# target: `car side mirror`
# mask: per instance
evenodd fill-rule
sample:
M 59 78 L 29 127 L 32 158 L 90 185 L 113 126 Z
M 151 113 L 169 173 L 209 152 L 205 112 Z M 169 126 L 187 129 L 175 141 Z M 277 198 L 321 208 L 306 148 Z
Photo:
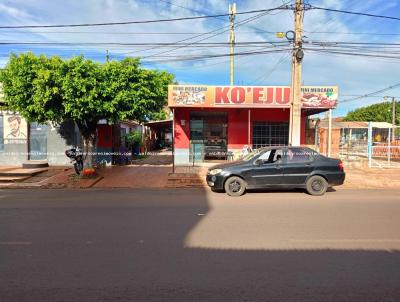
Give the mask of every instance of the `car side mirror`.
M 257 159 L 254 161 L 254 165 L 258 166 L 262 165 L 263 161 L 262 159 Z

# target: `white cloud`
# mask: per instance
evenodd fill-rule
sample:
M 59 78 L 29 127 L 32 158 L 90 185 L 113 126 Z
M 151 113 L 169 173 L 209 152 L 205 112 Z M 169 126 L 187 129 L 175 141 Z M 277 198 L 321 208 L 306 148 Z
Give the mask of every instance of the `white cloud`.
M 3 3 L 5 4 L 0 3 L 0 12 L 7 15 L 12 18 L 20 20 L 20 19 L 31 18 L 31 17 L 32 16 L 22 9 L 18 9 L 14 7 L 13 8 L 9 2 L 7 3 Z

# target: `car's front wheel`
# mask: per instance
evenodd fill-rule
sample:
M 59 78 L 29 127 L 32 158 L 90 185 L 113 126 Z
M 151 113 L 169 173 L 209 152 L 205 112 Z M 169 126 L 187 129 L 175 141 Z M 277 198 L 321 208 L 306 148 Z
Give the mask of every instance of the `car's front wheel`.
M 312 176 L 307 180 L 306 187 L 307 192 L 311 195 L 318 196 L 324 195 L 328 188 L 328 184 L 326 180 L 321 176 L 317 175 L 313 175 L 315 176 Z
M 227 194 L 231 196 L 239 196 L 243 195 L 246 189 L 246 182 L 241 178 L 236 176 L 232 176 L 226 180 L 224 187 Z

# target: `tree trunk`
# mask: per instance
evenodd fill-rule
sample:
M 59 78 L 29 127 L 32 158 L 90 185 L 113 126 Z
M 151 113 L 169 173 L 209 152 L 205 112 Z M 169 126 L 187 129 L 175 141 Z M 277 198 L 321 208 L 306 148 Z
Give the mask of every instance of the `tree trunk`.
M 77 122 L 79 128 L 84 139 L 84 167 L 92 167 L 94 166 L 95 158 L 95 150 L 97 134 L 97 121 L 86 121 L 84 122 Z
M 88 138 L 84 138 L 85 149 L 85 153 L 84 158 L 85 158 L 84 165 L 85 168 L 92 167 L 94 166 L 95 158 L 95 153 L 96 137 L 90 137 Z

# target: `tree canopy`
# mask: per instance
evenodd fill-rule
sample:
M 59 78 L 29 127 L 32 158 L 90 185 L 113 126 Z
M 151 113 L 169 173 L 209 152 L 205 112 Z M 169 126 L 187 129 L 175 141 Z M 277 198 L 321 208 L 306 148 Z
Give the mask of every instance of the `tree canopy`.
M 127 58 L 120 61 L 113 61 L 102 64 L 86 59 L 82 55 L 65 61 L 58 57 L 35 56 L 32 52 L 18 55 L 12 54 L 5 68 L 0 72 L 0 81 L 3 85 L 4 100 L 7 108 L 20 114 L 28 120 L 41 123 L 52 122 L 61 122 L 67 120 L 72 120 L 76 122 L 85 140 L 85 146 L 90 142 L 93 147 L 96 137 L 96 128 L 99 120 L 105 119 L 111 122 L 117 122 L 129 119 L 139 121 L 145 121 L 161 115 L 167 99 L 167 85 L 173 83 L 173 75 L 164 71 L 152 70 L 141 68 L 139 59 L 133 58 Z
M 362 121 L 381 122 L 385 122 L 392 123 L 392 102 L 383 102 L 381 103 L 375 104 L 365 107 L 359 108 L 355 110 L 348 113 L 344 118 L 345 121 Z M 396 125 L 400 125 L 400 102 L 396 102 Z
M 50 121 L 59 122 L 69 119 L 74 120 L 83 131 L 88 126 L 95 124 L 101 119 L 106 119 L 111 122 L 115 122 L 127 119 L 143 121 L 159 116 L 166 104 L 167 92 L 167 85 L 173 82 L 173 75 L 163 71 L 145 69 L 140 67 L 139 59 L 127 58 L 121 61 L 113 61 L 102 64 L 86 59 L 81 56 L 67 60 L 63 60 L 59 57 L 37 56 L 31 53 L 17 55 L 11 55 L 8 63 L 0 75 L 0 80 L 3 84 L 4 99 L 8 108 L 19 113 L 28 120 L 42 123 Z

